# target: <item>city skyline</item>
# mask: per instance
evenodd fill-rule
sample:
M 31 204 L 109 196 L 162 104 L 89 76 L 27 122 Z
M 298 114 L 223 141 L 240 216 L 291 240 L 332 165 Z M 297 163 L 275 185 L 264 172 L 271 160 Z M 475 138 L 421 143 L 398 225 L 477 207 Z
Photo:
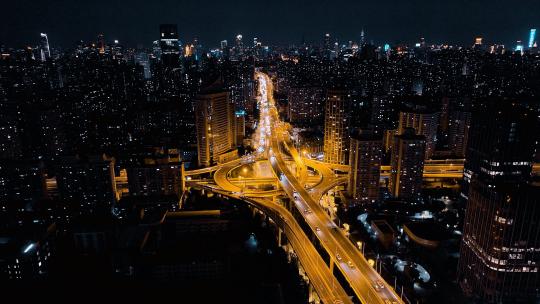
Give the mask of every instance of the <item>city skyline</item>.
M 445 43 L 459 45 L 471 45 L 475 37 L 484 37 L 484 43 L 511 44 L 521 39 L 526 46 L 529 36 L 529 29 L 539 26 L 534 12 L 540 11 L 540 3 L 530 0 L 522 1 L 519 6 L 503 2 L 475 1 L 471 3 L 434 3 L 430 1 L 416 0 L 411 3 L 377 3 L 345 0 L 329 3 L 301 3 L 274 2 L 267 4 L 239 3 L 235 5 L 214 1 L 201 5 L 193 1 L 178 3 L 171 1 L 162 1 L 156 5 L 141 1 L 76 3 L 64 0 L 53 3 L 33 1 L 11 2 L 6 4 L 0 16 L 6 26 L 0 28 L 0 43 L 14 48 L 32 44 L 40 38 L 32 38 L 41 33 L 48 33 L 51 45 L 70 47 L 78 40 L 95 41 L 98 34 L 104 34 L 108 41 L 117 40 L 134 47 L 140 44 L 147 46 L 159 38 L 156 26 L 163 23 L 178 23 L 178 33 L 181 41 L 191 41 L 196 37 L 206 45 L 214 47 L 223 39 L 231 40 L 239 33 L 250 39 L 257 37 L 266 44 L 276 45 L 299 44 L 303 41 L 314 43 L 320 41 L 325 32 L 342 42 L 359 40 L 362 29 L 366 31 L 367 40 L 380 44 L 414 43 L 422 36 L 430 43 Z M 280 22 L 257 22 L 261 18 L 274 18 Z M 34 9 L 28 10 L 30 4 Z
M 451 37 L 448 27 L 461 23 L 454 31 L 466 37 L 471 29 L 490 27 L 498 36 L 520 29 L 526 9 L 532 17 L 536 3 L 511 6 L 497 1 L 478 14 L 477 6 L 485 2 L 445 4 L 416 0 L 405 4 L 341 1 L 292 4 L 211 2 L 196 6 L 188 2 L 155 4 L 132 22 L 134 13 L 143 12 L 140 1 L 80 4 L 77 8 L 60 0 L 28 7 L 28 14 L 37 13 L 39 20 L 20 14 L 16 17 L 28 20 L 26 28 L 7 25 L 18 40 L 31 39 L 32 43 L 13 47 L 0 41 L 0 282 L 15 286 L 36 286 L 56 293 L 101 294 L 113 288 L 124 297 L 139 296 L 142 291 L 159 295 L 174 291 L 179 301 L 202 303 L 373 304 L 540 303 L 540 55 L 535 26 L 520 31 L 518 41 L 496 45 L 487 35 L 473 35 L 460 45 L 435 44 L 433 36 Z M 304 45 L 275 46 L 272 39 L 284 44 L 298 33 L 297 22 L 304 24 Z M 422 24 L 424 33 L 401 45 L 379 37 L 407 37 Z M 383 28 L 349 16 L 365 14 L 375 7 L 386 12 L 371 15 Z M 40 24 L 67 24 L 79 16 L 78 26 L 51 28 Z M 64 47 L 60 42 L 71 34 L 78 42 Z M 89 15 L 65 17 L 69 10 Z M 147 44 L 135 48 L 129 39 Z M 8 7 L 33 5 L 25 1 Z M 231 23 L 248 27 L 232 30 Z M 84 20 L 93 16 L 91 29 Z M 500 16 L 515 16 L 519 23 Z M 357 37 L 344 41 L 347 32 Z M 467 18 L 477 13 L 474 23 Z

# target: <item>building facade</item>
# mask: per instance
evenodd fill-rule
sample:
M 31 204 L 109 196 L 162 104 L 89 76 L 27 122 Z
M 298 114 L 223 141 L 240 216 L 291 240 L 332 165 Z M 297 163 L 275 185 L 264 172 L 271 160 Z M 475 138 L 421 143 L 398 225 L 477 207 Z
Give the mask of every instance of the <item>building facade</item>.
M 196 113 L 195 118 L 196 122 L 198 154 L 198 162 L 200 166 L 209 166 L 217 161 L 220 155 L 232 151 L 236 146 L 236 119 L 234 110 L 234 106 L 229 99 L 229 92 L 217 89 L 207 89 L 197 96 L 196 101 Z
M 348 160 L 347 156 L 349 147 L 349 117 L 348 113 L 349 103 L 349 96 L 345 90 L 329 90 L 326 95 L 325 113 L 324 132 L 324 161 L 329 163 L 346 164 Z
M 425 137 L 421 135 L 416 135 L 414 128 L 405 128 L 402 134 L 394 136 L 394 145 L 392 150 L 391 163 L 391 173 L 389 183 L 390 192 L 394 197 L 409 200 L 418 200 L 421 194 L 425 154 Z
M 373 202 L 379 199 L 380 177 L 380 170 L 383 146 L 382 140 L 382 136 L 368 133 L 362 133 L 351 136 L 350 156 L 349 161 L 351 168 L 349 175 L 348 191 L 350 195 L 355 202 Z

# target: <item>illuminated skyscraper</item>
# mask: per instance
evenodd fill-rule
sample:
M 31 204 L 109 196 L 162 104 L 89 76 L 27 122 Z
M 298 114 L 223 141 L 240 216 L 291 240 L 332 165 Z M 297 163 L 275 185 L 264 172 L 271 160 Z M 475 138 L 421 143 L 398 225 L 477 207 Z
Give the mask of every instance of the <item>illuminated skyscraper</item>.
M 349 147 L 349 124 L 350 124 L 348 111 L 350 106 L 350 95 L 344 90 L 329 90 L 326 95 L 325 113 L 324 146 L 324 161 L 329 163 L 346 164 L 348 160 L 347 158 L 347 154 Z
M 236 119 L 234 111 L 234 105 L 230 102 L 229 93 L 218 85 L 214 85 L 203 90 L 196 98 L 196 116 L 195 114 L 198 154 L 198 161 L 200 166 L 208 166 L 215 163 L 221 162 L 228 158 L 228 154 L 232 152 L 234 155 L 234 150 L 236 143 Z
M 405 128 L 401 135 L 394 136 L 394 145 L 392 149 L 391 164 L 391 174 L 389 182 L 390 191 L 394 197 L 406 199 L 416 200 L 420 198 L 422 186 L 425 148 L 425 137 L 422 135 L 416 135 L 414 128 Z
M 178 29 L 176 24 L 161 24 L 160 27 L 160 40 L 161 56 L 161 60 L 166 67 L 178 67 L 179 63 L 180 50 L 178 42 Z
M 42 61 L 46 61 L 51 56 L 50 51 L 49 43 L 48 41 L 48 37 L 46 33 L 41 33 L 40 36 L 40 49 L 41 59 Z
M 532 48 L 535 42 L 536 34 L 536 29 L 530 29 L 529 39 L 528 44 L 528 48 Z
M 379 193 L 380 169 L 383 145 L 381 135 L 374 135 L 373 133 L 365 131 L 351 136 L 350 155 L 349 162 L 351 166 L 349 177 L 348 191 L 352 198 L 356 202 L 375 202 L 379 197 Z

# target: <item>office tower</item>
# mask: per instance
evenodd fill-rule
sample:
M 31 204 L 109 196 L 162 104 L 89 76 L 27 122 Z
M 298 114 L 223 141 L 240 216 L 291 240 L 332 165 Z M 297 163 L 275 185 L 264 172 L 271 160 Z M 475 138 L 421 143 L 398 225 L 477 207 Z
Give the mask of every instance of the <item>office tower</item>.
M 469 131 L 471 120 L 471 113 L 462 109 L 455 109 L 449 112 L 448 127 L 448 144 L 449 148 L 455 156 L 460 158 L 464 158 L 466 153 Z
M 347 156 L 349 145 L 349 117 L 348 113 L 350 105 L 350 95 L 344 90 L 337 90 L 328 90 L 326 95 L 325 102 L 324 142 L 324 161 L 329 163 L 346 164 L 348 160 Z
M 162 53 L 160 44 L 160 40 L 154 40 L 152 44 L 152 56 L 155 58 L 161 58 Z
M 105 42 L 104 35 L 99 33 L 97 41 L 98 42 L 97 44 L 99 51 L 100 54 L 104 54 L 105 52 Z
M 288 95 L 289 111 L 289 116 L 291 123 L 298 124 L 312 124 L 317 121 L 321 121 L 324 114 L 323 103 L 323 95 L 324 97 L 323 89 L 319 87 L 293 87 L 289 89 Z
M 328 33 L 327 32 L 324 36 L 323 45 L 323 55 L 326 59 L 330 59 L 330 58 L 332 51 L 331 35 Z
M 524 50 L 524 48 L 523 44 L 521 40 L 518 40 L 516 43 L 515 52 L 520 52 L 518 53 L 523 54 Z
M 229 101 L 229 93 L 218 84 L 215 84 L 202 90 L 196 98 L 196 113 L 195 115 L 198 151 L 198 161 L 200 166 L 208 166 L 217 162 L 223 162 L 231 156 L 229 153 L 234 151 L 236 138 L 235 131 L 234 105 Z
M 484 303 L 533 303 L 538 300 L 540 248 L 540 185 L 525 182 L 513 183 L 495 182 L 485 179 L 474 178 L 470 185 L 459 262 L 458 277 L 464 291 L 478 298 Z
M 235 47 L 234 54 L 236 58 L 237 59 L 241 59 L 241 56 L 242 58 L 244 52 L 243 37 L 240 33 L 236 36 L 235 43 Z
M 56 169 L 56 176 L 59 196 L 62 200 L 78 204 L 80 213 L 86 214 L 93 213 L 109 212 L 113 204 L 116 200 L 116 189 L 114 177 L 114 158 L 109 158 L 104 155 L 99 156 L 93 156 L 85 158 L 81 157 L 64 157 Z
M 534 46 L 536 35 L 536 29 L 530 29 L 529 39 L 528 44 L 528 48 L 532 48 Z
M 221 49 L 223 50 L 227 48 L 228 47 L 228 43 L 227 40 L 222 40 L 220 44 Z
M 180 158 L 176 150 L 166 150 L 158 148 L 150 154 L 140 158 L 133 163 L 128 165 L 126 169 L 127 172 L 129 192 L 130 196 L 156 196 L 175 195 L 179 197 L 183 190 L 182 180 L 183 168 Z
M 48 39 L 48 37 L 46 33 L 41 33 L 40 36 L 40 48 L 41 60 L 44 61 L 45 61 L 51 57 L 49 44 Z
M 437 138 L 437 133 L 439 118 L 439 113 L 434 110 L 427 107 L 415 105 L 416 106 L 407 106 L 400 111 L 399 118 L 398 134 L 401 134 L 405 128 L 414 128 L 417 135 L 424 135 L 426 142 L 425 149 L 426 147 L 425 156 L 428 160 L 433 154 L 436 146 Z
M 178 29 L 176 24 L 161 24 L 160 27 L 160 40 L 161 56 L 161 60 L 166 67 L 174 68 L 179 66 L 179 62 L 180 50 L 178 42 Z
M 473 114 L 464 173 L 466 189 L 467 204 L 458 272 L 458 278 L 465 292 L 475 296 L 485 303 L 532 303 L 538 299 L 540 248 L 540 184 L 530 179 L 538 133 L 533 131 L 539 128 L 538 119 L 533 111 L 523 109 L 520 105 L 502 100 L 496 102 L 483 104 Z
M 363 28 L 362 28 L 360 36 L 360 46 L 361 48 L 365 46 L 366 42 L 365 37 L 365 33 Z
M 351 168 L 349 178 L 348 191 L 352 198 L 356 202 L 375 202 L 379 197 L 379 192 L 380 170 L 383 145 L 381 134 L 377 135 L 369 131 L 362 131 L 351 136 L 350 155 L 349 161 Z
M 422 186 L 425 148 L 425 136 L 416 134 L 414 128 L 405 128 L 401 134 L 394 137 L 394 144 L 392 149 L 391 164 L 391 174 L 389 182 L 390 191 L 394 197 L 412 200 L 417 200 L 420 198 Z
M 480 179 L 484 179 L 496 181 L 513 181 L 522 180 L 530 175 L 531 169 L 531 164 L 535 150 L 538 132 L 532 130 L 538 130 L 538 124 L 533 111 L 525 109 L 519 104 L 506 100 L 479 101 L 473 113 L 469 131 L 462 189 L 462 195 L 467 199 L 469 184 L 476 175 Z

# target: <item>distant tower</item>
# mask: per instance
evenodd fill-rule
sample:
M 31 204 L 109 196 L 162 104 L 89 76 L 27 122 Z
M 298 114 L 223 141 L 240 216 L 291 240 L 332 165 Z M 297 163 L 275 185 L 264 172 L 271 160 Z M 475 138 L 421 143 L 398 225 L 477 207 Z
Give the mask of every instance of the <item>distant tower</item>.
M 41 59 L 42 61 L 46 61 L 51 56 L 50 53 L 50 49 L 48 39 L 48 37 L 46 33 L 41 33 L 40 36 L 40 47 Z
M 379 197 L 379 193 L 380 169 L 383 145 L 382 140 L 382 135 L 375 135 L 371 132 L 363 132 L 351 136 L 350 155 L 349 162 L 351 166 L 349 177 L 348 191 L 355 202 L 375 202 Z
M 98 37 L 98 45 L 100 55 L 105 53 L 105 41 L 104 36 L 103 34 L 99 34 Z
M 363 28 L 362 28 L 360 36 L 360 47 L 362 47 L 366 44 L 365 41 L 365 33 Z
M 239 33 L 236 37 L 235 44 L 235 54 L 238 58 L 242 57 L 243 53 L 244 53 L 243 36 L 240 34 Z
M 326 98 L 324 132 L 324 161 L 329 163 L 346 164 L 348 160 L 346 157 L 349 146 L 349 113 L 348 113 L 350 97 L 345 90 L 328 90 Z
M 176 24 L 161 24 L 160 27 L 160 41 L 161 55 L 161 59 L 163 63 L 166 67 L 178 67 L 179 61 L 180 51 L 178 41 L 178 29 Z
M 425 147 L 425 137 L 421 135 L 416 135 L 414 128 L 405 128 L 402 134 L 394 136 L 394 145 L 392 151 L 391 164 L 390 191 L 394 197 L 406 199 L 416 200 L 420 198 L 423 178 L 424 159 Z
M 536 29 L 530 29 L 530 33 L 529 37 L 528 48 L 532 48 L 534 46 L 536 35 Z

